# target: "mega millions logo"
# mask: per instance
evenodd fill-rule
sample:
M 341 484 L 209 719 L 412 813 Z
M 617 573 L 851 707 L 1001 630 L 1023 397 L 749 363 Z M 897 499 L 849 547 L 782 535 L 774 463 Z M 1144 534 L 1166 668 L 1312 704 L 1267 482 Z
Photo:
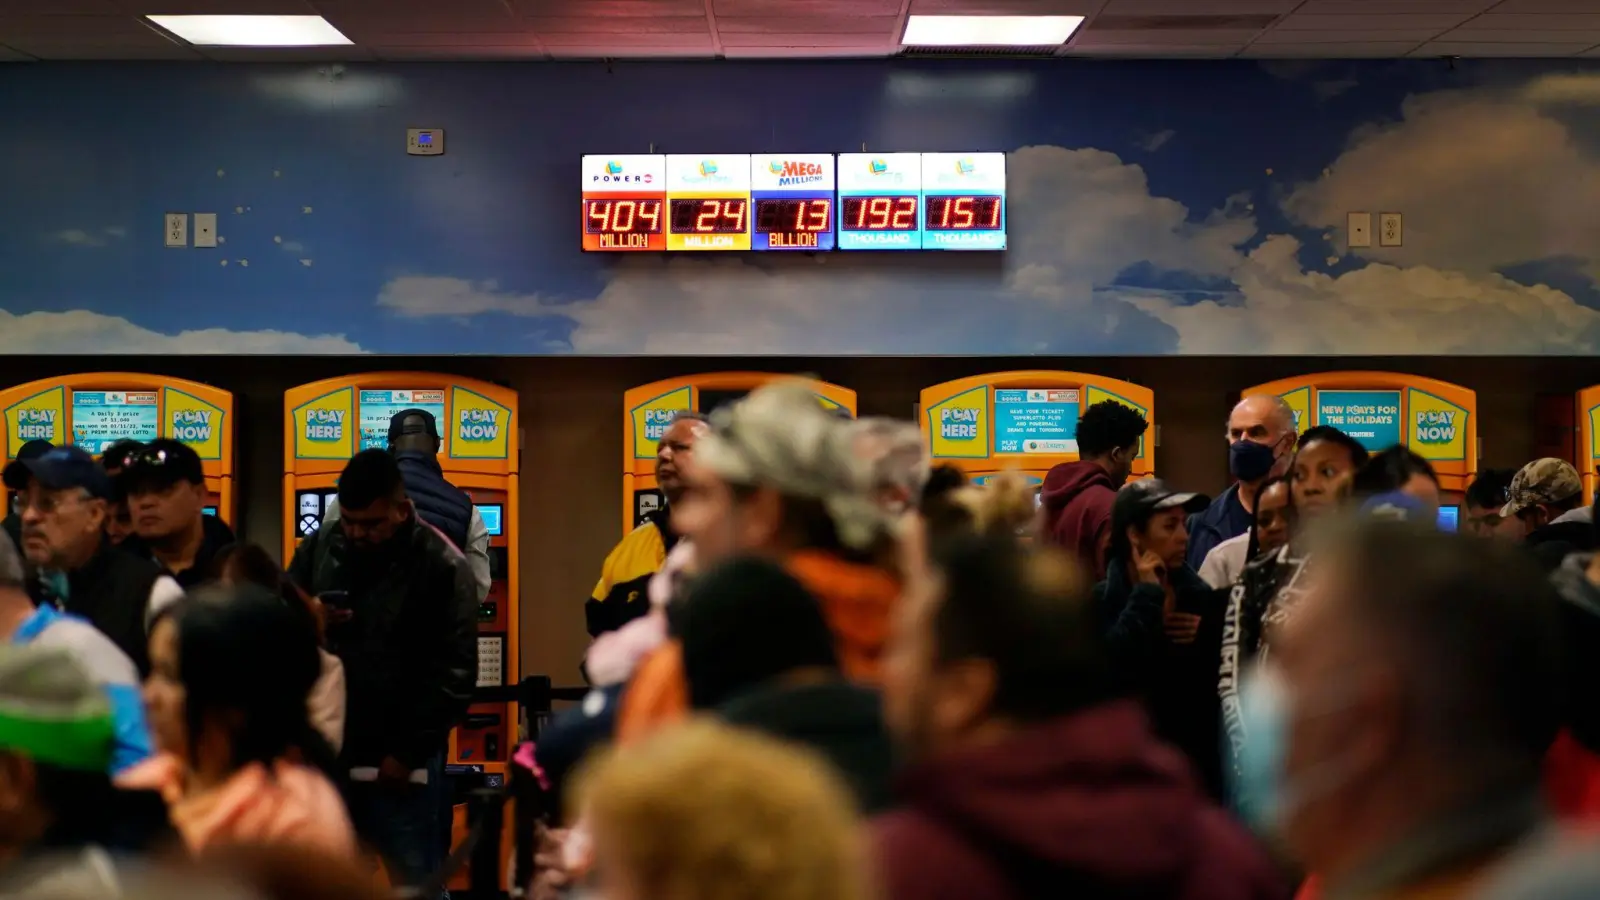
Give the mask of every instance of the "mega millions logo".
M 653 175 L 647 172 L 642 175 L 630 175 L 625 173 L 623 164 L 617 160 L 611 160 L 606 163 L 603 172 L 592 175 L 592 181 L 598 183 L 639 183 L 648 184 L 653 182 Z
M 501 423 L 499 419 L 501 410 L 468 408 L 459 411 L 458 420 L 458 439 L 462 441 L 485 443 L 498 439 Z
M 190 444 L 204 443 L 212 437 L 212 411 L 192 409 L 190 410 L 177 410 L 172 413 L 172 437 L 179 441 Z
M 1416 414 L 1415 429 L 1416 442 L 1427 445 L 1447 445 L 1455 440 L 1457 432 L 1455 419 L 1457 415 L 1455 411 L 1437 410 L 1439 411 L 1421 411 Z
M 940 411 L 940 438 L 952 441 L 968 441 L 977 439 L 981 410 L 977 408 L 945 408 Z
M 784 161 L 774 160 L 768 163 L 769 172 L 778 177 L 777 186 L 782 187 L 804 185 L 823 181 L 825 176 L 824 168 L 820 164 L 812 162 Z
M 59 410 L 23 408 L 18 411 L 18 419 L 17 438 L 22 441 L 37 440 L 45 440 L 54 441 L 56 436 L 56 423 Z
M 323 443 L 342 442 L 346 410 L 340 409 L 321 409 L 313 408 L 306 411 L 305 430 L 304 436 L 307 441 Z

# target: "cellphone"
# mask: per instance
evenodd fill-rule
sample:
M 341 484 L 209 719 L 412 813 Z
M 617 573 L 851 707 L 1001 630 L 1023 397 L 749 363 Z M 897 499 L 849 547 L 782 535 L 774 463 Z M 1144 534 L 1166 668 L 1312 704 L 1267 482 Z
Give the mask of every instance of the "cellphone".
M 318 599 L 323 603 L 327 605 L 339 607 L 347 607 L 349 604 L 349 592 L 344 590 L 329 590 L 318 595 Z

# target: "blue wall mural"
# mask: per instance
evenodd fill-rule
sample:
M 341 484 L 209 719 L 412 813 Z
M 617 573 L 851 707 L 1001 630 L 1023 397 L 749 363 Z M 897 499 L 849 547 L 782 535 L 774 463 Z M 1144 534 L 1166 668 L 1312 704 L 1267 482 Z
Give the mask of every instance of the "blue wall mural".
M 1478 61 L 1373 61 L 1312 63 L 857 63 L 408 66 L 7 65 L 0 81 L 0 114 L 14 129 L 0 151 L 0 353 L 951 354 L 1592 354 L 1600 346 L 1600 66 Z M 1003 254 L 616 257 L 579 252 L 579 156 L 646 152 L 1009 151 L 1010 249 Z M 1347 250 L 1343 227 L 1350 211 L 1402 213 L 1404 246 Z M 219 248 L 165 249 L 161 222 L 166 211 L 219 213 Z M 448 154 L 433 159 L 405 155 L 406 127 L 445 128 Z

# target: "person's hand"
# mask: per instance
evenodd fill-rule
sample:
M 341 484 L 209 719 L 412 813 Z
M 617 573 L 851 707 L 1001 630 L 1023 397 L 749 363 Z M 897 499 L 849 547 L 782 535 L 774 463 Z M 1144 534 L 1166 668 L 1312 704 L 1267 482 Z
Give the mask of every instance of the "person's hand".
M 1159 555 L 1151 551 L 1140 548 L 1135 548 L 1135 565 L 1139 581 L 1146 584 L 1161 585 L 1165 583 L 1166 568 L 1164 563 Z
M 564 856 L 564 847 L 569 832 L 565 829 L 552 829 L 540 824 L 533 862 L 534 872 L 528 890 L 529 900 L 560 900 L 567 888 L 571 886 L 572 880 L 565 867 Z
M 1202 619 L 1197 615 L 1173 611 L 1164 613 L 1164 627 L 1167 638 L 1174 643 L 1182 645 L 1192 644 L 1196 640 Z
M 397 759 L 391 756 L 386 756 L 381 762 L 378 768 L 378 782 L 392 786 L 409 784 L 411 773 L 411 769 Z

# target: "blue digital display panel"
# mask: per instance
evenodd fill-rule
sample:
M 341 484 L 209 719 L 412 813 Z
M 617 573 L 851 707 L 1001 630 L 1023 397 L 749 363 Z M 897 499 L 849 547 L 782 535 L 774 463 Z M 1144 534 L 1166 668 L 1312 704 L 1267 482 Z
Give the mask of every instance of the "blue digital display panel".
M 1459 527 L 1459 506 L 1441 506 L 1438 512 L 1438 525 L 1441 531 L 1456 532 Z
M 1006 250 L 1006 176 L 1005 153 L 992 152 L 967 154 L 945 153 L 923 153 L 921 183 L 924 207 L 922 247 L 928 250 Z
M 838 248 L 848 250 L 922 250 L 922 153 L 867 154 L 849 153 L 837 157 Z
M 216 516 L 218 515 L 218 508 L 214 506 L 207 506 L 203 508 L 203 514 L 207 515 Z
M 436 428 L 445 428 L 444 404 L 445 397 L 443 389 L 415 390 L 361 390 L 359 397 L 360 449 L 387 448 L 390 421 L 394 414 L 407 409 L 420 409 L 429 413 L 434 417 Z
M 1342 430 L 1371 452 L 1381 451 L 1402 442 L 1400 392 L 1391 390 L 1362 391 L 1358 390 L 1326 390 L 1317 393 L 1317 423 Z
M 95 455 L 101 454 L 117 441 L 126 439 L 147 442 L 159 437 L 159 409 L 156 391 L 73 391 L 71 395 L 73 444 Z
M 994 454 L 1068 454 L 1077 452 L 1076 427 L 1079 416 L 1079 391 L 1075 389 L 994 389 Z
M 751 249 L 758 251 L 823 251 L 835 248 L 835 157 L 831 154 L 768 154 L 751 156 L 750 196 L 753 207 L 751 226 Z
M 494 536 L 501 536 L 503 532 L 503 507 L 498 504 L 478 504 L 475 508 L 483 522 L 489 535 Z

